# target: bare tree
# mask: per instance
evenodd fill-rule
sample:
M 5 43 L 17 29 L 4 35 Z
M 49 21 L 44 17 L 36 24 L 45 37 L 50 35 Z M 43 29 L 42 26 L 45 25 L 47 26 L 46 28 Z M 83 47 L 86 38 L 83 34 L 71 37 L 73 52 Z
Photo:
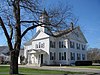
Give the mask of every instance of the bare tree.
M 71 17 L 72 18 L 71 14 L 72 16 L 71 10 L 69 6 L 70 5 L 65 5 L 67 6 L 60 8 L 62 7 L 52 8 L 53 9 L 46 8 L 49 9 L 48 13 L 49 21 L 48 23 L 44 22 L 46 23 L 39 22 L 39 17 L 42 11 L 41 4 L 40 5 L 41 1 L 42 0 L 2 0 L 2 2 L 0 2 L 0 25 L 5 35 L 9 49 L 10 53 L 10 74 L 18 74 L 18 58 L 21 45 L 21 43 L 23 38 L 26 34 L 26 33 L 32 29 L 36 28 L 38 26 L 43 26 L 43 24 L 45 24 L 47 29 L 51 31 L 50 27 L 52 27 L 52 31 L 58 31 L 62 29 L 66 29 L 68 26 L 67 22 L 65 21 L 70 21 Z M 67 34 L 69 32 L 68 30 Z
M 99 60 L 100 62 L 100 49 L 96 48 L 89 48 L 87 54 L 87 59 L 93 61 Z

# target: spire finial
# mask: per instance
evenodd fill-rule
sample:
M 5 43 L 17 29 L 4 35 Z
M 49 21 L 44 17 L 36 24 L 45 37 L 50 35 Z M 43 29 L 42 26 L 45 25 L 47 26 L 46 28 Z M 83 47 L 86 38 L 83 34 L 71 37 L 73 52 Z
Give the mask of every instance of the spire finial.
M 72 21 L 70 24 L 71 31 L 72 30 L 74 29 L 74 25 Z
M 43 12 L 42 13 L 43 15 L 47 15 L 48 16 L 46 9 L 44 8 Z

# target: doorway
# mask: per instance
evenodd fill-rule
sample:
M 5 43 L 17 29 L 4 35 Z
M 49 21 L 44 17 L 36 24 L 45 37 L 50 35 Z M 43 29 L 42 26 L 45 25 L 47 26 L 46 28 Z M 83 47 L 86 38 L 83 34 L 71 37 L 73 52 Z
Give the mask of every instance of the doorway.
M 41 54 L 41 65 L 43 65 L 43 54 Z

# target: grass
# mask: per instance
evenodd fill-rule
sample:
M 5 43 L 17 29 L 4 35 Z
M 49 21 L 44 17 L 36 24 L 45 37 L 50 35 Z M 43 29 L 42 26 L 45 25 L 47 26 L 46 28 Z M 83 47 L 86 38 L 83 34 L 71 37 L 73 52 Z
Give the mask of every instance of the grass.
M 75 68 L 73 67 L 78 68 L 89 68 L 96 69 L 100 69 L 100 66 L 66 66 L 68 67 L 72 67 Z
M 19 72 L 20 74 L 29 75 L 40 75 L 51 74 L 55 75 L 53 74 L 85 74 L 82 72 L 75 72 L 63 71 L 49 70 L 43 70 L 39 69 L 25 68 L 19 68 Z M 0 74 L 10 75 L 9 74 L 9 67 L 7 66 L 0 66 Z

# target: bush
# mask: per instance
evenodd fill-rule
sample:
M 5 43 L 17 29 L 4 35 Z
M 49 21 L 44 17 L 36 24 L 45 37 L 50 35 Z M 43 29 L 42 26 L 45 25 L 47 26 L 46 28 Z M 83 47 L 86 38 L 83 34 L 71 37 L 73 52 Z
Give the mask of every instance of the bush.
M 76 61 L 75 64 L 77 66 L 91 66 L 92 65 L 92 61 Z

